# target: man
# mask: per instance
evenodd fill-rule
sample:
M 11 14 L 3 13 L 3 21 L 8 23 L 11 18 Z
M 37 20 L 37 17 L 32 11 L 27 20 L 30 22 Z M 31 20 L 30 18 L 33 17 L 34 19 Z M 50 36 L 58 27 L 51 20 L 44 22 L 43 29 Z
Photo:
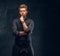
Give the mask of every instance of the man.
M 34 56 L 34 53 L 31 42 L 31 37 L 30 37 L 32 33 L 34 27 L 34 23 L 32 19 L 27 18 L 28 9 L 26 5 L 25 4 L 21 4 L 19 7 L 19 11 L 20 17 L 14 20 L 13 21 L 13 26 L 12 27 L 15 38 L 15 43 L 13 49 L 12 56 Z

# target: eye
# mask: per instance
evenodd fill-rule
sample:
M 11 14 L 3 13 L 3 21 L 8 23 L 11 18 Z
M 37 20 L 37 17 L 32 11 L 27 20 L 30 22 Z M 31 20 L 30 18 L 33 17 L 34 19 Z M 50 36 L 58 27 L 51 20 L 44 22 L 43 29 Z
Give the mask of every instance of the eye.
M 25 12 L 25 10 L 22 11 Z

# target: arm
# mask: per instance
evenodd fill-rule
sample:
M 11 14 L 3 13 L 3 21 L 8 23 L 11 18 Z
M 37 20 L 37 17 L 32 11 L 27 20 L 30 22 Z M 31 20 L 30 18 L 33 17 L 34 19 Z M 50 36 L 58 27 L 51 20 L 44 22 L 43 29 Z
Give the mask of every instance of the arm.
M 34 26 L 34 22 L 31 20 L 30 19 L 30 24 L 27 26 L 26 22 L 24 22 L 22 23 L 24 31 L 29 34 L 31 34 L 33 30 Z
M 23 31 L 20 31 L 19 34 L 19 36 L 22 36 L 27 34 Z
M 17 35 L 21 36 L 27 34 L 23 31 L 18 31 L 17 28 L 16 20 L 14 20 L 13 23 L 12 29 L 14 34 Z

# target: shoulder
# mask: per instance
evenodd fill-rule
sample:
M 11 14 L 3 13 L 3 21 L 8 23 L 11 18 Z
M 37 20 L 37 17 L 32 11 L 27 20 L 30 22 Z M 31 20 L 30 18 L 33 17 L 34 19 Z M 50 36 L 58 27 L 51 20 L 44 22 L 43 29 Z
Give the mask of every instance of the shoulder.
M 18 22 L 18 18 L 16 18 L 13 20 L 13 24 L 14 23 Z
M 31 23 L 31 22 L 34 23 L 33 19 L 28 18 L 27 20 Z

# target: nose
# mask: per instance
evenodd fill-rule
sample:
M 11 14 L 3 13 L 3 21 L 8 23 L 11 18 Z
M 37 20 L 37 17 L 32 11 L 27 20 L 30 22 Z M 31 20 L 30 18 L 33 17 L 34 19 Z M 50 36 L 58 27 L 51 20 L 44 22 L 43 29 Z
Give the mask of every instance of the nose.
M 24 14 L 22 11 L 22 16 Z

